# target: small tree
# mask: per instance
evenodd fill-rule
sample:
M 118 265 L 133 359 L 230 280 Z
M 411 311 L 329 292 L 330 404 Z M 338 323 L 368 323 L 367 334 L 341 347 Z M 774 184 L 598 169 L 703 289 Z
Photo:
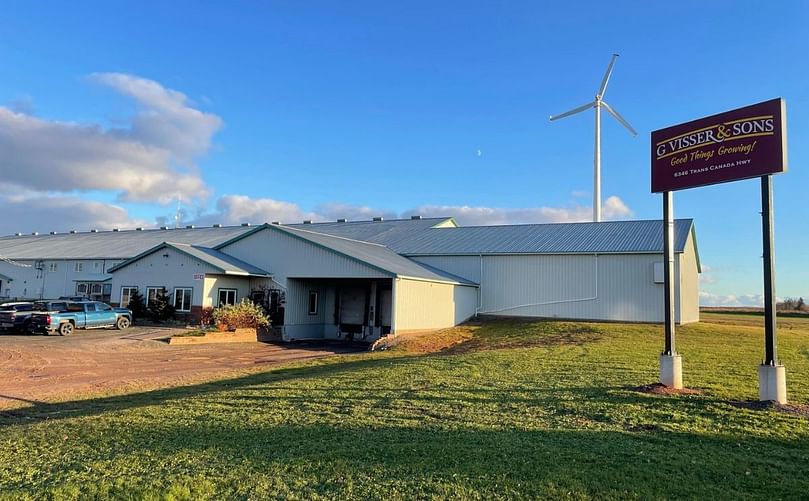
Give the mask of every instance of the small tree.
M 149 304 L 148 308 L 151 319 L 155 321 L 164 321 L 174 317 L 175 312 L 175 308 L 170 302 L 164 290 L 159 290 L 152 299 Z
M 146 307 L 143 296 L 136 290 L 131 291 L 130 299 L 127 308 L 132 311 L 132 314 L 135 319 L 139 319 L 144 317 L 147 312 Z

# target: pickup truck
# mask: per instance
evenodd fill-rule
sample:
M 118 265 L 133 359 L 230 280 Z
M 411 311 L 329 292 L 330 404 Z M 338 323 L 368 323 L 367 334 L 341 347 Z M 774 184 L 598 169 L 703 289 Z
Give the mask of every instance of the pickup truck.
M 30 302 L 14 302 L 3 304 L 0 308 L 0 327 L 4 330 L 9 330 L 25 328 L 33 310 L 33 304 Z
M 123 308 L 114 308 L 104 303 L 95 301 L 85 301 L 83 302 L 68 302 L 66 312 L 51 312 L 33 313 L 31 321 L 31 331 L 50 333 L 58 333 L 63 336 L 71 335 L 75 329 L 98 328 L 114 327 L 118 329 L 127 329 L 132 323 L 132 314 L 130 310 Z
M 43 301 L 10 303 L 0 306 L 0 328 L 4 329 L 12 329 L 24 332 L 30 332 L 30 324 L 33 314 L 37 312 L 66 311 L 68 301 L 51 301 L 45 300 Z

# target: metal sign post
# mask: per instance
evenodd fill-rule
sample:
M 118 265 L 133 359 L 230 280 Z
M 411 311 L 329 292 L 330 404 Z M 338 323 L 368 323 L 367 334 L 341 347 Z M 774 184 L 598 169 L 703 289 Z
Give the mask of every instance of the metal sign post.
M 772 183 L 771 176 L 761 176 L 763 251 L 765 326 L 765 357 L 759 368 L 759 399 L 765 401 L 772 400 L 781 403 L 787 403 L 785 367 L 778 364 L 777 355 L 777 333 L 775 308 L 776 304 L 775 291 L 774 241 L 773 228 L 773 210 Z
M 674 291 L 674 229 L 673 206 L 673 194 L 670 190 L 663 193 L 663 194 L 663 212 L 664 268 L 664 298 L 665 308 L 664 313 L 665 345 L 664 350 L 660 357 L 660 381 L 663 385 L 677 389 L 682 389 L 682 357 L 675 352 L 675 314 Z

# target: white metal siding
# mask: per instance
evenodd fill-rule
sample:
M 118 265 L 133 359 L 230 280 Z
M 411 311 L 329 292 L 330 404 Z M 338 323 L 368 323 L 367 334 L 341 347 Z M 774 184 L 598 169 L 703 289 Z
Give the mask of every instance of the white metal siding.
M 219 306 L 218 301 L 219 289 L 237 289 L 236 302 L 240 302 L 242 299 L 249 298 L 249 294 L 251 290 L 251 281 L 250 277 L 218 275 L 209 274 L 205 276 L 204 285 L 203 301 L 202 306 L 210 306 L 215 307 Z M 193 305 L 200 305 L 199 301 L 195 299 Z
M 0 285 L 0 297 L 54 298 L 75 294 L 75 281 L 101 281 L 110 276 L 104 271 L 122 260 L 113 261 L 100 259 L 76 260 L 43 260 L 43 267 L 41 277 L 37 279 L 38 271 L 34 266 L 37 261 L 31 260 L 14 261 L 17 265 L 4 261 L 0 261 L 0 274 L 7 276 L 13 280 L 10 281 L 3 279 Z M 74 272 L 76 262 L 82 262 L 82 272 Z M 50 263 L 56 263 L 57 268 L 54 272 L 49 271 Z M 98 269 L 93 265 L 98 262 Z
M 225 253 L 268 271 L 273 274 L 274 280 L 285 286 L 289 277 L 300 278 L 387 278 L 392 275 L 311 243 L 272 229 L 264 229 L 220 249 Z
M 398 279 L 394 288 L 395 298 L 394 325 L 397 332 L 412 330 L 433 329 L 450 327 L 460 323 L 474 315 L 477 301 L 477 289 L 472 287 L 404 279 Z
M 663 318 L 663 285 L 654 283 L 654 263 L 662 260 L 661 254 L 603 254 L 596 255 L 522 255 L 472 256 L 433 256 L 416 258 L 421 262 L 480 283 L 480 312 L 493 315 L 551 317 L 598 320 L 661 322 Z M 679 280 L 677 280 L 675 297 L 679 297 Z M 687 258 L 693 260 L 693 253 Z
M 684 253 L 678 255 L 678 260 L 680 264 L 680 299 L 682 307 L 680 319 L 680 323 L 687 323 L 698 322 L 700 317 L 699 312 L 699 274 L 697 264 L 695 247 L 692 235 L 690 235 L 686 244 Z
M 205 274 L 217 271 L 213 267 L 185 254 L 166 247 L 115 272 L 112 279 L 111 303 L 121 303 L 121 286 L 137 286 L 141 294 L 145 296 L 147 287 L 164 287 L 170 296 L 176 287 L 188 287 L 193 288 L 192 299 L 192 305 L 201 307 L 204 290 L 204 280 L 194 280 L 194 274 Z

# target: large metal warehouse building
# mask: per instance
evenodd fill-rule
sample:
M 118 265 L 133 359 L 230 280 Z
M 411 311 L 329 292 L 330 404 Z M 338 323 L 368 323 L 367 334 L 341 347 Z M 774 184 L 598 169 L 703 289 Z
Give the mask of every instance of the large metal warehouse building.
M 135 288 L 148 299 L 163 289 L 179 311 L 194 317 L 205 307 L 235 302 L 248 297 L 284 308 L 283 323 L 275 322 L 285 339 L 350 338 L 371 341 L 388 334 L 453 326 L 475 315 L 513 316 L 649 322 L 663 321 L 662 250 L 662 225 L 661 221 L 629 221 L 498 226 L 459 227 L 452 218 L 415 218 L 409 219 L 297 224 L 117 231 L 0 237 L 0 296 L 33 298 L 83 295 L 125 306 Z M 675 225 L 676 319 L 681 323 L 698 321 L 698 275 L 700 271 L 695 229 L 692 220 L 678 220 Z

